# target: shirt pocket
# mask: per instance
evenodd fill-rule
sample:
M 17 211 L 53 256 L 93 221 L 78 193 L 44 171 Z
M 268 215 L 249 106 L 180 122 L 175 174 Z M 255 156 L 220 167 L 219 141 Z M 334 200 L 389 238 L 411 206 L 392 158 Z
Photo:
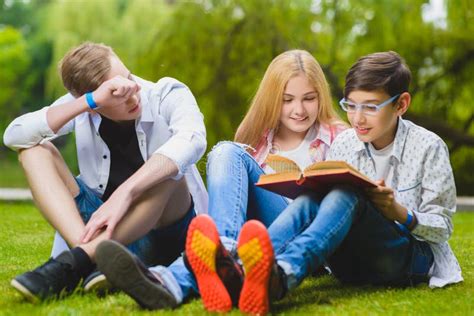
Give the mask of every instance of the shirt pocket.
M 417 210 L 421 202 L 422 186 L 421 178 L 420 180 L 415 180 L 408 183 L 404 183 L 398 186 L 397 191 L 397 197 L 396 199 L 398 203 L 412 210 Z

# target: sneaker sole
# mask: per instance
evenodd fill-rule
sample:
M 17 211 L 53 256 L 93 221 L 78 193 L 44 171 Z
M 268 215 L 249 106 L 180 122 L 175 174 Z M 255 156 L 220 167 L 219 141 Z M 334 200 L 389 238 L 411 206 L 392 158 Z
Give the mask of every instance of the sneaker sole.
M 245 273 L 245 277 L 239 301 L 239 308 L 242 312 L 257 315 L 264 315 L 268 313 L 269 309 L 269 295 L 268 293 L 269 279 L 274 258 L 273 250 L 268 233 L 264 225 L 257 221 L 252 220 L 245 223 L 242 229 L 238 240 L 237 251 L 242 261 Z
M 216 271 L 216 256 L 220 242 L 219 235 L 212 219 L 206 215 L 201 215 L 192 220 L 188 230 L 186 244 L 186 257 L 192 269 L 198 285 L 199 290 L 205 309 L 212 312 L 229 312 L 232 308 L 232 302 L 229 293 L 218 275 Z
M 89 293 L 95 293 L 100 296 L 104 295 L 108 293 L 116 292 L 116 290 L 110 283 L 107 279 L 105 275 L 101 274 L 91 280 L 86 284 L 84 286 L 84 292 Z
M 96 259 L 98 268 L 106 277 L 111 284 L 125 292 L 135 300 L 141 307 L 152 310 L 157 309 L 172 308 L 177 305 L 174 297 L 163 287 L 149 280 L 143 273 L 137 264 L 133 255 L 122 245 L 112 240 L 108 240 L 100 243 L 96 251 Z
M 33 303 L 38 303 L 42 300 L 37 296 L 35 295 L 31 292 L 28 289 L 15 279 L 13 279 L 10 284 L 14 288 L 25 298 L 29 301 Z

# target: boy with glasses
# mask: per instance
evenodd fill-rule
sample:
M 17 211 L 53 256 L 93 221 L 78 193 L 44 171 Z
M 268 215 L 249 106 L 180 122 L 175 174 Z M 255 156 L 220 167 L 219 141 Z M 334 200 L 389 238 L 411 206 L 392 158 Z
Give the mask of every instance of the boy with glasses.
M 353 128 L 341 133 L 331 146 L 327 160 L 344 160 L 378 183 L 378 187 L 361 191 L 357 187 L 337 186 L 324 196 L 309 194 L 299 196 L 267 229 L 258 221 L 249 221 L 242 228 L 238 242 L 238 253 L 243 263 L 245 275 L 240 301 L 245 303 L 244 309 L 255 314 L 263 314 L 268 311 L 270 301 L 282 298 L 287 290 L 291 290 L 300 284 L 304 278 L 326 262 L 335 276 L 345 283 L 402 286 L 409 286 L 428 281 L 430 287 L 440 287 L 462 281 L 461 269 L 447 241 L 454 230 L 451 218 L 456 209 L 456 197 L 455 186 L 447 146 L 436 134 L 401 118 L 409 107 L 411 99 L 408 89 L 412 74 L 401 57 L 394 52 L 381 52 L 362 57 L 352 67 L 347 74 L 343 100 L 339 103 L 346 112 Z

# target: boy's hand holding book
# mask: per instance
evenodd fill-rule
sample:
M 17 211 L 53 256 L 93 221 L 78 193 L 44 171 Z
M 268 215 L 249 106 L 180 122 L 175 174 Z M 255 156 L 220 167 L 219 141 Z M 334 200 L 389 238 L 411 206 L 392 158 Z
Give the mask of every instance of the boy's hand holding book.
M 372 202 L 377 208 L 387 219 L 392 220 L 398 221 L 400 223 L 405 223 L 407 219 L 407 209 L 396 201 L 393 189 L 386 186 L 384 180 L 379 180 L 375 182 L 378 186 L 374 188 L 367 188 L 366 192 L 369 198 Z

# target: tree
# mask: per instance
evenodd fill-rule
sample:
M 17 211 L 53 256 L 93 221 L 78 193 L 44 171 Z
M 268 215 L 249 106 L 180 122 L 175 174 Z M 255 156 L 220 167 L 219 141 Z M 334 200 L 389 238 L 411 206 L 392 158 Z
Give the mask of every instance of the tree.
M 28 72 L 25 79 L 36 82 L 35 87 L 42 89 L 42 83 L 47 82 L 43 99 L 56 97 L 65 92 L 57 74 L 57 63 L 67 50 L 85 40 L 103 42 L 112 46 L 132 72 L 152 81 L 167 75 L 175 77 L 188 85 L 195 95 L 204 114 L 208 133 L 209 149 L 220 139 L 232 139 L 235 130 L 242 119 L 269 62 L 282 51 L 293 48 L 302 48 L 312 53 L 320 63 L 330 84 L 335 102 L 341 98 L 345 73 L 360 56 L 377 51 L 395 50 L 405 58 L 413 73 L 412 105 L 406 117 L 442 136 L 449 146 L 458 187 L 463 194 L 474 194 L 473 181 L 467 176 L 474 171 L 474 112 L 470 104 L 473 98 L 474 44 L 474 25 L 471 20 L 474 15 L 474 9 L 468 0 L 455 0 L 445 1 L 446 16 L 440 20 L 428 20 L 425 15 L 431 3 L 426 0 L 377 1 L 373 0 L 206 0 L 184 1 L 157 0 L 49 1 L 34 0 L 6 7 L 4 1 L 0 23 L 11 24 L 22 33 L 27 43 L 30 65 L 37 70 L 33 80 Z M 38 107 L 40 96 L 34 95 L 34 100 L 25 101 Z M 38 50 L 33 49 L 34 38 L 40 45 Z M 40 79 L 48 68 L 47 80 Z M 14 11 L 20 18 L 12 18 Z
M 24 94 L 22 90 L 23 81 L 30 63 L 30 59 L 27 53 L 27 45 L 21 33 L 15 28 L 7 26 L 0 29 L 0 88 L 0 113 L 2 113 L 0 120 L 0 131 L 4 130 L 8 124 L 18 112 L 24 99 Z

